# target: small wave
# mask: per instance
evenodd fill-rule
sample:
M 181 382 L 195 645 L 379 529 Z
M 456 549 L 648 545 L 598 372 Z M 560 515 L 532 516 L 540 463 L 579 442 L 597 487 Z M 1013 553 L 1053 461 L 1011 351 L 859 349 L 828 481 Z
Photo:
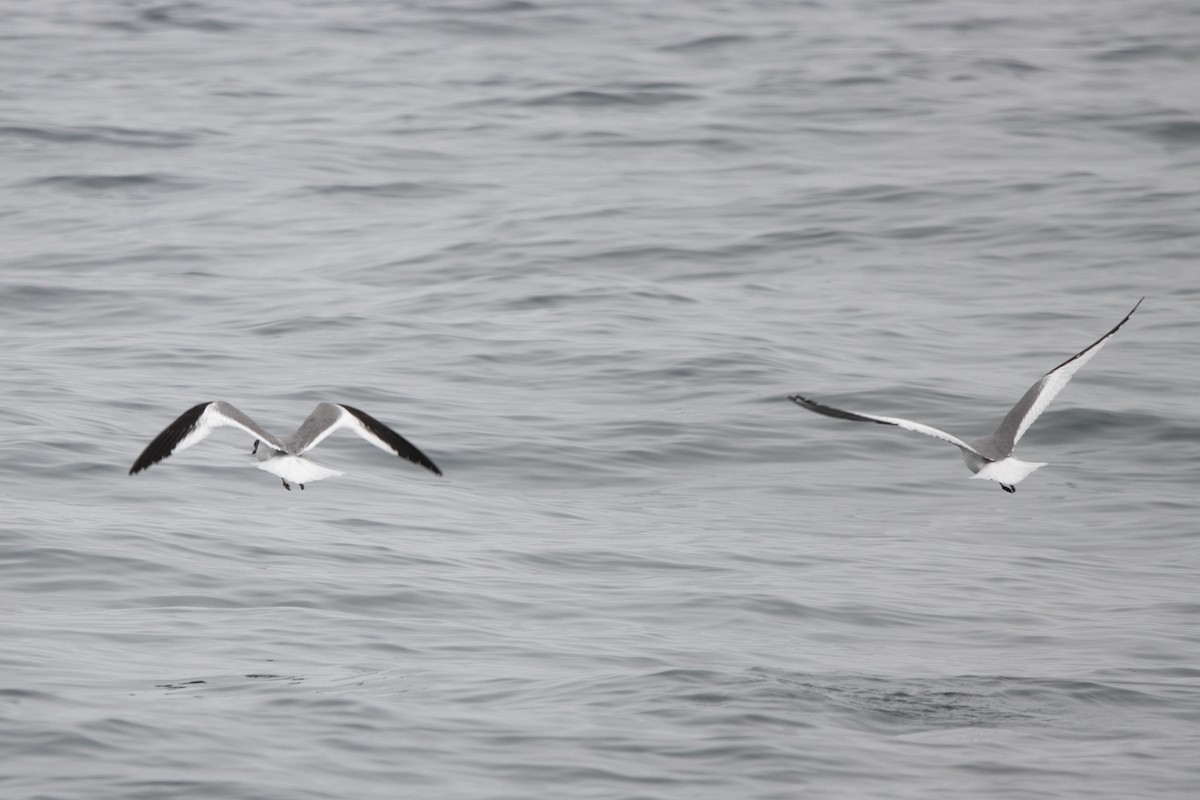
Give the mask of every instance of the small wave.
M 1169 45 L 1156 43 L 1152 44 L 1148 43 L 1119 48 L 1103 50 L 1093 55 L 1092 58 L 1097 61 L 1108 62 L 1119 62 L 1147 60 L 1165 58 L 1185 58 L 1189 60 L 1194 57 L 1194 53 L 1190 51 L 1183 51 Z
M 320 330 L 334 328 L 350 328 L 363 323 L 367 319 L 359 315 L 350 314 L 336 317 L 323 317 L 311 315 L 259 324 L 250 325 L 248 329 L 255 335 L 269 337 L 274 337 L 305 333 L 310 333 Z
M 182 2 L 158 5 L 140 12 L 139 17 L 141 21 L 155 26 L 179 28 L 212 33 L 224 33 L 239 30 L 241 26 L 232 22 L 205 16 L 200 16 L 199 11 L 204 7 L 195 3 Z
M 328 195 L 346 194 L 379 197 L 406 198 L 430 198 L 450 196 L 459 193 L 460 189 L 444 184 L 399 181 L 377 184 L 340 184 L 312 185 L 306 188 L 310 191 Z
M 1189 119 L 1179 119 L 1161 123 L 1138 126 L 1129 126 L 1128 130 L 1137 132 L 1171 145 L 1186 145 L 1191 146 L 1200 145 L 1200 121 Z
M 465 6 L 447 6 L 442 9 L 442 13 L 475 14 L 518 13 L 540 11 L 541 7 L 536 4 L 522 0 L 502 0 L 490 5 L 477 7 L 469 5 Z
M 119 175 L 91 175 L 83 174 L 50 176 L 27 181 L 22 185 L 34 187 L 60 188 L 69 190 L 87 192 L 101 192 L 113 190 L 138 189 L 149 189 L 163 191 L 173 191 L 191 188 L 195 184 L 173 176 L 156 173 L 135 173 Z
M 531 106 L 598 107 L 615 106 L 626 106 L 649 107 L 691 101 L 698 99 L 695 95 L 679 91 L 642 89 L 620 91 L 574 90 L 546 95 L 528 100 L 527 104 Z
M 683 52 L 706 51 L 721 49 L 729 46 L 753 42 L 751 38 L 746 36 L 725 34 L 719 34 L 702 37 L 675 44 L 665 46 L 660 49 L 664 52 Z
M 1006 57 L 1002 58 L 987 58 L 978 60 L 976 64 L 984 70 L 1010 73 L 1015 74 L 1041 72 L 1042 68 L 1026 60 L 1018 59 L 1014 57 Z
M 174 148 L 190 146 L 197 139 L 194 135 L 176 132 L 100 126 L 89 126 L 50 128 L 27 126 L 0 126 L 0 137 L 6 137 L 65 144 L 90 143 L 139 148 Z

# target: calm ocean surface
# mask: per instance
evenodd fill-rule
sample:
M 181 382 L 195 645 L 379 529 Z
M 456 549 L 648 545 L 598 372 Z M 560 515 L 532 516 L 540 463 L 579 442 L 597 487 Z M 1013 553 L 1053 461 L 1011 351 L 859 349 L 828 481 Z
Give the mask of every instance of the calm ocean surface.
M 1193 798 L 1200 795 L 1200 10 L 1191 0 L 996 2 L 523 2 L 7 0 L 0 49 L 0 334 L 0 794 L 5 800 L 519 798 L 786 800 L 793 798 Z M 446 470 L 440 479 L 342 434 L 324 442 L 315 459 L 348 475 L 290 492 L 253 465 L 248 437 L 231 429 L 132 478 L 126 471 L 148 441 L 188 406 L 226 399 L 275 432 L 288 433 L 323 399 L 354 404 L 396 427 Z M 1050 463 L 1011 494 L 970 477 L 953 447 L 899 430 L 820 418 L 785 400 L 795 390 L 850 409 L 916 418 L 968 437 L 986 434 L 1034 379 L 1111 328 L 1144 294 L 1143 306 L 1022 440 L 1021 456 Z

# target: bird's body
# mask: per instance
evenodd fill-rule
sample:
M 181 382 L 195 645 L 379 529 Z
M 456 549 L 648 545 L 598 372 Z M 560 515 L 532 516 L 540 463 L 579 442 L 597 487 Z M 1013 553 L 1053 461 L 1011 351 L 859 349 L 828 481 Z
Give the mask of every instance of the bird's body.
M 290 489 L 289 481 L 296 482 L 303 490 L 304 484 L 344 474 L 311 461 L 305 454 L 339 428 L 348 428 L 377 447 L 441 475 L 437 466 L 417 448 L 390 428 L 362 411 L 342 404 L 320 403 L 295 432 L 282 438 L 274 436 L 230 404 L 219 400 L 198 404 L 185 412 L 158 435 L 144 450 L 129 470 L 132 475 L 202 440 L 218 427 L 236 427 L 255 437 L 252 453 L 259 459 L 258 468 L 281 477 L 284 488 Z
M 1021 461 L 1012 454 L 1017 442 L 1080 368 L 1090 360 L 1140 306 L 1140 299 L 1132 310 L 1105 335 L 1046 374 L 1030 388 L 1012 408 L 991 435 L 967 441 L 939 429 L 909 420 L 846 411 L 821 404 L 798 394 L 789 396 L 792 401 L 814 412 L 836 418 L 890 425 L 931 436 L 953 444 L 960 449 L 973 478 L 997 481 L 1005 491 L 1012 493 L 1019 482 L 1047 464 Z

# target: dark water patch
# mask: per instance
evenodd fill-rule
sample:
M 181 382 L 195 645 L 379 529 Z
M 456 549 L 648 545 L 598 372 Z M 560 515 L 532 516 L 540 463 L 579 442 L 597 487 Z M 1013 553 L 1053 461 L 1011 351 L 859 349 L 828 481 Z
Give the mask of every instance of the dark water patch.
M 480 4 L 448 4 L 440 7 L 441 12 L 449 14 L 480 15 L 536 12 L 543 10 L 543 6 L 524 0 L 500 0 L 499 2 Z
M 9 579 L 13 584 L 21 586 L 23 593 L 106 590 L 119 591 L 130 576 L 156 580 L 163 579 L 184 580 L 185 574 L 176 568 L 155 560 L 149 553 L 144 557 L 132 557 L 101 553 L 96 551 L 47 546 L 43 547 L 4 548 L 0 553 L 0 564 L 18 571 L 23 577 Z
M 10 708 L 23 703 L 33 703 L 53 705 L 62 704 L 67 702 L 58 695 L 41 691 L 19 688 L 0 688 L 0 701 L 6 704 Z
M 717 259 L 719 254 L 712 251 L 683 247 L 641 246 L 624 246 L 598 250 L 587 254 L 580 259 L 583 263 L 603 264 L 607 263 L 628 265 L 633 264 L 670 264 L 706 262 Z
M 155 191 L 179 191 L 194 188 L 196 183 L 171 175 L 156 173 L 138 173 L 119 175 L 96 175 L 92 174 L 60 175 L 26 181 L 22 186 L 61 189 L 77 193 L 98 194 L 146 190 Z
M 252 88 L 241 88 L 219 89 L 213 91 L 212 96 L 259 100 L 283 100 L 292 96 L 284 91 L 278 91 L 257 87 Z
M 696 95 L 680 91 L 640 89 L 628 89 L 626 90 L 575 90 L 540 96 L 526 101 L 526 105 L 538 107 L 613 108 L 626 107 L 649 108 L 678 103 L 695 101 L 699 99 Z
M 156 684 L 154 688 L 161 688 L 170 690 L 189 689 L 194 689 L 200 686 L 207 685 L 207 681 L 199 679 L 193 679 L 191 680 L 185 680 L 162 684 Z
M 79 275 L 96 273 L 103 270 L 136 264 L 160 264 L 186 262 L 206 262 L 211 256 L 210 250 L 202 246 L 182 247 L 155 242 L 151 244 L 113 253 L 95 253 L 83 251 L 66 251 L 51 247 L 31 258 L 14 258 L 11 263 L 26 270 L 35 270 L 41 274 L 64 274 Z M 191 271 L 178 273 L 183 277 L 199 275 L 208 278 L 220 277 L 213 273 Z
M 835 78 L 825 81 L 824 85 L 835 89 L 840 88 L 847 88 L 861 86 L 874 86 L 889 85 L 895 80 L 890 77 L 866 75 L 856 75 Z
M 194 145 L 200 138 L 195 134 L 116 127 L 96 126 L 58 127 L 0 126 L 0 137 L 7 137 L 63 144 L 99 144 L 139 149 L 144 148 L 169 149 Z
M 343 518 L 330 518 L 325 520 L 326 524 L 349 531 L 357 533 L 391 530 L 395 525 L 392 521 L 381 519 L 370 519 L 358 517 L 347 517 Z
M 1006 679 L 949 676 L 944 678 L 917 678 L 793 673 L 763 668 L 754 668 L 743 673 L 675 669 L 653 673 L 642 681 L 674 709 L 678 703 L 710 709 L 721 708 L 725 716 L 689 719 L 689 726 L 723 724 L 744 714 L 767 713 L 773 719 L 784 723 L 800 714 L 802 719 L 818 719 L 823 712 L 838 713 L 849 727 L 896 734 L 942 729 L 1023 727 L 1050 724 L 1071 708 L 1072 702 L 1051 688 L 1028 695 L 1009 691 Z
M 446 197 L 465 192 L 465 188 L 444 184 L 400 181 L 376 184 L 341 184 L 309 185 L 305 190 L 324 195 L 357 195 L 369 197 L 408 199 L 424 199 Z
M 979 32 L 991 32 L 1002 28 L 1017 26 L 1027 22 L 1015 15 L 1002 17 L 990 16 L 944 15 L 940 13 L 933 17 L 923 17 L 908 24 L 914 28 L 923 28 L 944 30 L 959 34 Z
M 959 618 L 955 615 L 939 615 L 901 609 L 859 604 L 842 604 L 838 606 L 804 604 L 773 594 L 756 594 L 747 592 L 724 600 L 724 604 L 752 613 L 792 620 L 820 620 L 851 628 L 882 629 L 925 627 L 936 627 L 948 618 Z
M 955 228 L 948 225 L 912 225 L 892 228 L 881 232 L 881 236 L 903 240 L 918 240 L 947 238 L 947 235 L 956 232 Z
M 962 691 L 947 691 L 933 688 L 896 689 L 839 687 L 829 692 L 831 701 L 865 714 L 868 725 L 899 726 L 906 729 L 914 725 L 922 727 L 995 727 L 1017 724 L 1028 724 L 1037 719 L 1034 715 L 999 708 L 984 695 Z
M 755 147 L 730 138 L 712 137 L 682 138 L 649 136 L 640 132 L 636 135 L 627 135 L 609 131 L 559 131 L 549 130 L 536 135 L 539 141 L 569 142 L 590 149 L 619 149 L 657 151 L 667 154 L 685 150 L 701 153 L 727 154 L 753 152 Z
M 1004 58 L 987 57 L 976 60 L 974 65 L 982 70 L 1006 73 L 1012 75 L 1028 75 L 1043 71 L 1042 68 L 1028 61 L 1009 56 Z
M 100 290 L 82 290 L 61 285 L 43 284 L 13 284 L 4 286 L 0 296 L 0 309 L 7 309 L 10 313 L 45 314 L 61 314 L 71 310 L 76 313 L 105 300 L 113 303 L 122 302 L 128 299 L 128 295 L 123 292 L 115 292 Z
M 154 27 L 186 29 L 207 33 L 228 33 L 243 29 L 243 25 L 228 20 L 216 18 L 208 15 L 211 7 L 200 3 L 188 2 L 179 2 L 154 6 L 140 11 L 137 18 L 142 22 Z
M 714 51 L 737 45 L 748 44 L 753 44 L 755 40 L 751 37 L 733 34 L 716 34 L 692 39 L 679 43 L 664 46 L 660 48 L 663 52 L 697 52 Z
M 508 557 L 513 562 L 540 569 L 548 568 L 557 571 L 588 574 L 594 576 L 628 572 L 687 572 L 718 573 L 727 572 L 725 568 L 708 564 L 701 564 L 679 560 L 665 560 L 603 550 L 545 550 L 535 553 L 520 553 Z
M 296 335 L 310 335 L 324 331 L 355 328 L 371 322 L 370 318 L 362 315 L 347 314 L 338 316 L 326 316 L 310 315 L 288 319 L 247 323 L 241 327 L 252 335 L 271 338 Z
M 627 363 L 620 371 L 621 378 L 634 379 L 649 386 L 658 383 L 679 383 L 680 390 L 686 393 L 695 391 L 703 393 L 707 386 L 733 381 L 744 381 L 748 388 L 758 381 L 772 377 L 781 366 L 777 360 L 765 357 L 762 351 L 746 350 L 715 352 L 708 355 L 688 357 L 681 356 L 660 358 L 654 365 L 637 366 Z M 769 400 L 780 400 L 777 396 Z M 760 397 L 760 401 L 769 401 Z
M 1140 686 L 1144 681 L 1157 688 L 1175 688 L 1164 684 L 1154 683 L 1149 680 L 1174 682 L 1185 689 L 1192 683 L 1200 680 L 1200 668 L 1187 666 L 1185 667 L 1166 666 L 1149 669 L 1127 670 L 1117 670 L 1111 671 L 1115 679 L 1127 681 Z
M 1040 684 L 1040 690 L 1027 693 L 1020 691 L 1029 686 L 1025 679 L 964 676 L 949 676 L 942 678 L 913 678 L 852 675 L 839 676 L 821 675 L 806 676 L 765 672 L 771 683 L 760 691 L 786 698 L 797 690 L 805 697 L 816 696 L 833 709 L 849 712 L 851 724 L 869 729 L 909 733 L 913 728 L 922 729 L 973 727 L 1004 727 L 1048 724 L 1070 708 L 1070 702 L 1053 689 Z
M 211 676 L 204 678 L 187 678 L 154 684 L 154 688 L 167 690 L 171 692 L 186 691 L 227 694 L 235 693 L 264 684 L 282 684 L 294 686 L 305 682 L 305 677 L 294 675 L 285 675 L 270 673 L 250 673 L 245 675 Z
M 1031 427 L 1023 440 L 1023 447 L 1028 448 L 1046 445 L 1098 448 L 1105 449 L 1105 443 L 1129 436 L 1129 421 L 1122 413 L 1101 408 L 1102 400 L 1097 397 L 1092 405 L 1069 408 L 1067 402 L 1060 400 L 1062 406 L 1056 409 L 1051 408 Z
M 140 596 L 130 601 L 131 605 L 148 608 L 199 609 L 231 609 L 251 607 L 253 604 L 210 595 L 184 594 L 159 594 Z M 291 603 L 279 605 L 296 605 L 302 607 L 312 607 L 313 603 Z
M 571 293 L 542 294 L 513 299 L 505 303 L 504 307 L 512 311 L 554 310 L 580 306 L 602 305 L 607 307 L 613 304 L 626 305 L 630 303 L 649 302 L 661 302 L 669 304 L 690 304 L 698 302 L 685 295 L 664 290 L 654 289 L 638 289 L 605 288 L 601 289 L 585 289 Z
M 1100 62 L 1114 62 L 1119 63 L 1166 59 L 1185 61 L 1191 64 L 1195 59 L 1195 50 L 1191 47 L 1179 47 L 1163 41 L 1149 41 L 1135 45 L 1115 48 L 1101 48 L 1089 53 L 1088 58 Z
M 27 730 L 20 739 L 6 742 L 6 749 L 13 758 L 34 759 L 52 753 L 55 759 L 72 758 L 86 759 L 121 752 L 123 747 L 105 742 L 94 736 L 87 735 L 79 730 L 65 731 Z
M 388 614 L 420 613 L 420 609 L 438 609 L 439 613 L 454 612 L 469 613 L 472 609 L 489 608 L 498 613 L 512 613 L 515 617 L 528 613 L 527 604 L 518 600 L 484 596 L 476 592 L 446 590 L 424 585 L 419 589 L 390 583 L 375 587 L 368 585 L 363 586 L 325 585 L 319 595 L 296 595 L 292 586 L 283 586 L 278 591 L 272 588 L 247 588 L 242 594 L 247 606 L 268 608 L 289 607 L 322 610 L 354 615 L 383 613 Z M 392 652 L 401 652 L 406 647 L 401 641 L 380 645 Z
M 789 230 L 755 234 L 750 241 L 739 246 L 746 255 L 758 253 L 774 253 L 783 248 L 802 246 L 815 248 L 841 244 L 850 245 L 871 238 L 848 227 L 836 227 L 829 225 L 811 225 L 802 223 Z
M 1119 129 L 1137 134 L 1169 146 L 1184 147 L 1194 147 L 1200 145 L 1200 120 L 1191 118 L 1181 118 L 1157 122 L 1151 122 L 1115 125 Z
M 506 23 L 501 20 L 518 20 L 516 16 L 494 16 L 489 18 L 482 16 L 461 16 L 454 18 L 444 15 L 440 15 L 435 18 L 423 21 L 419 25 L 452 36 L 470 37 L 484 39 L 526 38 L 539 36 L 540 32 L 533 23 L 525 24 Z
M 1144 690 L 1108 683 L 1078 680 L 1051 680 L 1020 678 L 997 678 L 1003 686 L 1006 695 L 1021 698 L 1031 698 L 1049 703 L 1064 698 L 1084 704 L 1112 707 L 1140 708 L 1169 706 L 1173 701 Z

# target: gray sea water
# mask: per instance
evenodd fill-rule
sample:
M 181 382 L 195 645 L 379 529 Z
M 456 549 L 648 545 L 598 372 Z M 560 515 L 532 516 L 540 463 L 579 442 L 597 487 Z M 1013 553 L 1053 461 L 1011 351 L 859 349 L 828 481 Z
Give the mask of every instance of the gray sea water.
M 1195 798 L 1200 791 L 1200 313 L 1200 8 L 1187 0 L 685 2 L 51 0 L 4 3 L 0 43 L 0 334 L 0 798 L 188 798 L 322 800 L 349 798 Z M 272 430 L 286 434 L 322 399 L 357 405 L 405 434 L 446 471 L 440 479 L 342 434 L 313 455 L 348 475 L 289 492 L 254 466 L 248 437 L 229 429 L 133 478 L 126 471 L 149 440 L 188 406 L 226 399 Z M 785 400 L 795 390 L 843 407 L 922 420 L 965 436 L 985 435 L 1033 380 L 1111 328 L 1144 295 L 1143 306 L 1025 436 L 1019 454 L 1048 464 L 1010 494 L 970 477 L 953 447 L 903 431 L 818 417 Z

